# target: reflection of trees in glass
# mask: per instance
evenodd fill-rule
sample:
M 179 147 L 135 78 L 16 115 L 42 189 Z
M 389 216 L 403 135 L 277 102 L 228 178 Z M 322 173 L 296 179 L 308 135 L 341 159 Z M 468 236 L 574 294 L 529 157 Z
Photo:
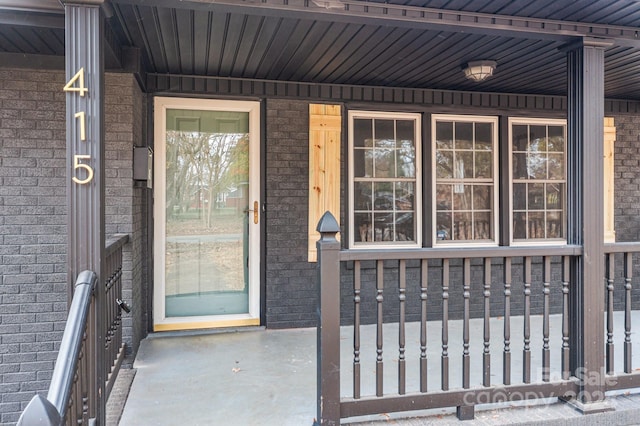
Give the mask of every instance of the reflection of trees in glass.
M 167 218 L 174 219 L 182 213 L 195 209 L 206 227 L 211 227 L 211 218 L 220 194 L 238 188 L 239 184 L 248 182 L 248 134 L 166 131 L 167 147 L 166 163 L 167 177 L 166 200 Z

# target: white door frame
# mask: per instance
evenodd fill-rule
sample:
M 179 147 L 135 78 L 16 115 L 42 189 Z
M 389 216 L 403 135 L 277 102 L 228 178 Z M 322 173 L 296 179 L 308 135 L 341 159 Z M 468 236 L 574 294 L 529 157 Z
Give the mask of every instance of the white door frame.
M 252 212 L 249 222 L 249 313 L 227 315 L 188 317 L 165 317 L 165 292 L 166 194 L 166 109 L 182 109 L 245 112 L 249 112 L 249 203 L 251 209 L 256 200 L 261 207 L 260 192 L 260 103 L 253 101 L 235 101 L 166 97 L 155 97 L 154 102 L 154 197 L 154 304 L 153 309 L 154 331 L 161 331 L 234 326 L 260 325 L 260 228 L 261 212 L 258 211 L 258 224 L 254 223 Z

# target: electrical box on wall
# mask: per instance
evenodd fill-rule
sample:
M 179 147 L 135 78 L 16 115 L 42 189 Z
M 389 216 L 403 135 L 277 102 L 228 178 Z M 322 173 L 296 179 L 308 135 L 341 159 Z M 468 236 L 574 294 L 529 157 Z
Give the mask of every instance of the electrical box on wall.
M 146 181 L 146 188 L 152 188 L 153 178 L 153 150 L 149 147 L 134 147 L 133 170 L 133 179 L 137 181 Z

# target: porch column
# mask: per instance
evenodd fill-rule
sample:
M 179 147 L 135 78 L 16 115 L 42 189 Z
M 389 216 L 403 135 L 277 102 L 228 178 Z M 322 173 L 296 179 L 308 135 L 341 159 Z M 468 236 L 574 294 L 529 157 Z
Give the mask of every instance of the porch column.
M 103 326 L 105 319 L 102 267 L 104 259 L 105 237 L 104 210 L 104 117 L 103 110 L 104 98 L 103 23 L 102 0 L 65 0 L 65 50 L 66 84 L 63 89 L 66 94 L 67 183 L 68 249 L 67 272 L 70 295 L 77 276 L 82 270 L 90 270 L 96 273 L 98 280 L 94 297 L 95 302 L 88 321 L 87 354 L 91 376 L 89 383 L 89 418 L 95 418 L 101 426 L 105 423 L 105 379 L 103 370 L 105 339 Z
M 604 307 L 604 230 L 603 139 L 604 99 L 604 50 L 610 43 L 600 40 L 586 38 L 567 48 L 568 68 L 568 140 L 567 144 L 568 184 L 568 243 L 583 246 L 583 256 L 573 262 L 570 313 L 571 322 L 570 339 L 570 370 L 580 381 L 579 395 L 569 401 L 584 413 L 604 411 L 611 408 L 604 401 Z

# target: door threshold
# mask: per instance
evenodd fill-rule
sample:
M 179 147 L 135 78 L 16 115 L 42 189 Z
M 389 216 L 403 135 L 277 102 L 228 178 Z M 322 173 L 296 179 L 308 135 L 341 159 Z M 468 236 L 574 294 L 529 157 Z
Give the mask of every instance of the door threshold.
M 178 337 L 193 336 L 217 334 L 235 333 L 257 331 L 262 331 L 266 330 L 266 326 L 256 325 L 250 326 L 234 326 L 224 327 L 206 328 L 183 330 L 174 330 L 160 331 L 156 330 L 148 334 L 147 339 L 169 337 Z

